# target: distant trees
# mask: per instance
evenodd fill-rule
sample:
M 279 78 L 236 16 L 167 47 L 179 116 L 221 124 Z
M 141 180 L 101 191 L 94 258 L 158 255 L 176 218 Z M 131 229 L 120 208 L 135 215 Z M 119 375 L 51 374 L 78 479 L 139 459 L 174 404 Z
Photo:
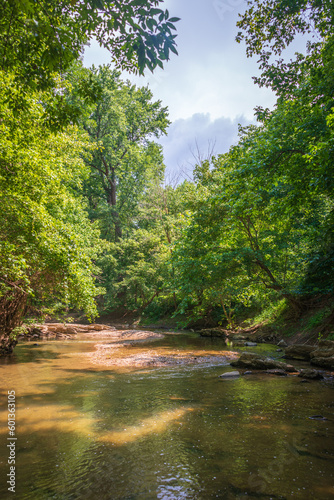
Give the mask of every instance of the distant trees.
M 132 226 L 131 220 L 136 214 L 138 204 L 151 182 L 162 181 L 164 173 L 162 147 L 152 140 L 165 133 L 169 123 L 167 109 L 162 107 L 160 101 L 152 101 L 152 92 L 146 87 L 137 88 L 129 82 L 123 82 L 120 78 L 120 74 L 106 66 L 97 69 L 85 70 L 81 68 L 81 72 L 90 73 L 95 84 L 100 90 L 95 103 L 88 108 L 82 121 L 83 129 L 87 132 L 94 147 L 92 157 L 87 163 L 90 167 L 91 173 L 85 185 L 92 217 L 101 219 L 102 235 L 109 240 L 118 240 L 122 235 L 122 226 Z

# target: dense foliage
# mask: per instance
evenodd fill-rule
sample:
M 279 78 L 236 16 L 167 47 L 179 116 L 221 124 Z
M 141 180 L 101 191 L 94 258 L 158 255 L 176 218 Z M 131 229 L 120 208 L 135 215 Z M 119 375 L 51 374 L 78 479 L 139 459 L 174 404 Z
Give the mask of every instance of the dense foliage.
M 46 127 L 43 119 L 44 113 L 40 95 L 31 94 L 24 108 L 14 113 L 7 101 L 18 91 L 13 77 L 2 75 L 5 86 L 1 87 L 0 103 L 1 157 L 0 192 L 1 218 L 0 241 L 1 276 L 0 285 L 0 321 L 2 338 L 6 339 L 19 322 L 28 305 L 48 304 L 52 301 L 62 301 L 65 305 L 74 304 L 86 310 L 89 317 L 97 313 L 94 303 L 94 298 L 98 292 L 92 275 L 97 272 L 91 260 L 96 254 L 98 247 L 98 230 L 89 222 L 85 209 L 85 202 L 78 192 L 88 172 L 81 155 L 88 154 L 88 141 L 77 128 L 71 127 L 55 135 Z M 8 345 L 10 350 L 11 340 Z
M 100 0 L 88 2 L 43 0 L 38 2 L 27 0 L 0 1 L 0 129 L 1 133 L 0 158 L 0 203 L 1 209 L 0 254 L 0 355 L 12 352 L 21 321 L 27 312 L 35 311 L 39 313 L 47 307 L 76 307 L 86 312 L 88 319 L 97 315 L 95 299 L 104 291 L 98 283 L 101 271 L 95 264 L 106 245 L 100 237 L 102 225 L 88 218 L 91 206 L 87 192 L 96 189 L 88 187 L 91 173 L 89 165 L 99 166 L 96 161 L 104 147 L 102 137 L 95 135 L 95 140 L 88 139 L 94 118 L 86 119 L 85 109 L 95 103 L 95 113 L 103 100 L 111 102 L 113 98 L 112 91 L 91 72 L 73 85 L 73 78 L 85 45 L 94 38 L 110 51 L 112 61 L 120 68 L 142 73 L 146 67 L 152 71 L 169 59 L 170 52 L 176 53 L 174 18 L 170 17 L 169 12 L 158 8 L 162 1 L 156 0 L 115 2 Z M 148 163 L 161 171 L 161 153 L 159 148 L 148 141 L 148 135 L 155 131 L 154 126 L 137 140 L 137 147 L 127 147 L 129 171 L 135 172 L 141 187 L 140 165 L 149 170 Z M 123 102 L 128 93 L 129 110 L 131 95 L 137 94 L 136 100 L 144 106 L 152 98 L 149 91 L 131 89 L 118 81 L 119 88 L 116 93 Z M 121 140 L 126 143 L 125 107 L 113 124 L 113 132 L 119 127 Z M 126 166 L 117 175 L 121 179 L 123 198 L 132 175 L 125 176 Z M 167 122 L 162 109 L 161 125 L 156 124 L 163 132 Z M 133 120 L 138 119 L 140 108 L 131 110 Z M 131 171 L 130 162 L 136 157 L 139 164 Z M 111 129 L 107 134 L 110 143 Z M 112 154 L 109 147 L 108 160 Z
M 168 129 L 168 112 L 146 87 L 140 89 L 121 79 L 119 72 L 107 66 L 85 69 L 78 59 L 83 46 L 93 35 L 110 50 L 118 67 L 141 71 L 163 63 L 175 49 L 173 17 L 158 8 L 160 1 L 33 2 L 17 0 L 4 3 L 0 26 L 0 57 L 2 61 L 0 100 L 0 199 L 2 222 L 0 233 L 0 320 L 3 352 L 10 352 L 15 342 L 15 329 L 28 311 L 57 307 L 82 309 L 89 316 L 111 312 L 156 318 L 165 315 L 180 315 L 185 323 L 202 318 L 232 327 L 271 304 L 284 303 L 297 319 L 311 301 L 334 294 L 334 109 L 333 105 L 334 83 L 333 5 L 331 1 L 250 0 L 248 9 L 239 22 L 238 41 L 246 41 L 247 54 L 259 56 L 261 73 L 256 83 L 271 87 L 278 95 L 274 110 L 256 108 L 257 125 L 240 128 L 239 142 L 226 153 L 197 162 L 193 180 L 171 185 L 164 182 L 163 151 L 155 140 Z M 306 55 L 297 54 L 294 60 L 276 59 L 299 33 L 308 38 Z

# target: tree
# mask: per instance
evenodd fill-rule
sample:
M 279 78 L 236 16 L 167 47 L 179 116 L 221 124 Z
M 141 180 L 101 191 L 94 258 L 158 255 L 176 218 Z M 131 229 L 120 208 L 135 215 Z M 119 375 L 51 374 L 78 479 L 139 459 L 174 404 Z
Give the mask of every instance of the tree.
M 255 82 L 262 86 L 271 86 L 279 96 L 289 96 L 294 88 L 300 88 L 306 77 L 322 73 L 325 54 L 329 48 L 331 56 L 333 55 L 334 15 L 333 1 L 329 0 L 248 0 L 249 7 L 238 22 L 237 25 L 241 30 L 235 39 L 239 42 L 244 39 L 246 43 L 246 51 L 248 58 L 256 54 L 260 57 L 259 62 L 262 73 L 260 77 L 254 77 Z M 295 59 L 287 62 L 282 59 L 273 60 L 273 57 L 281 56 L 297 35 L 311 35 L 312 38 L 307 41 L 307 55 L 296 53 Z
M 170 52 L 176 53 L 175 28 L 174 24 L 179 18 L 171 18 L 168 11 L 160 9 L 161 0 L 126 0 L 122 1 L 102 0 L 81 1 L 77 0 L 42 0 L 38 2 L 31 0 L 0 0 L 0 66 L 3 71 L 10 71 L 16 74 L 16 80 L 27 86 L 42 89 L 55 87 L 55 74 L 64 73 L 71 63 L 79 58 L 85 46 L 94 36 L 99 43 L 110 51 L 113 62 L 120 68 L 141 73 L 147 68 L 153 71 L 156 66 L 163 67 L 163 62 L 169 59 Z
M 0 355 L 10 353 L 16 343 L 16 334 L 24 315 L 33 304 L 38 310 L 56 300 L 69 307 L 74 305 L 86 311 L 88 317 L 94 317 L 97 313 L 94 297 L 99 293 L 94 277 L 99 272 L 92 262 L 99 249 L 98 230 L 88 220 L 82 198 L 77 193 L 88 171 L 80 156 L 89 153 L 88 141 L 76 127 L 70 127 L 62 133 L 52 134 L 44 122 L 43 95 L 31 93 L 26 107 L 13 113 L 9 103 L 18 90 L 12 75 L 2 75 L 6 85 L 0 89 L 0 131 L 1 135 L 0 156 L 0 198 L 1 214 L 0 243 Z
M 92 160 L 88 162 L 91 169 L 91 175 L 86 187 L 87 196 L 90 201 L 91 216 L 101 218 L 103 234 L 107 239 L 119 239 L 122 235 L 122 227 L 128 223 L 128 227 L 135 215 L 138 207 L 138 202 L 153 179 L 162 180 L 164 169 L 161 147 L 150 139 L 165 133 L 169 122 L 167 118 L 167 109 L 162 107 L 160 101 L 152 102 L 152 92 L 146 87 L 137 88 L 129 83 L 121 81 L 119 72 L 111 70 L 107 65 L 96 69 L 83 71 L 91 71 L 101 89 L 101 93 L 96 103 L 90 109 L 89 116 L 83 120 L 83 127 L 90 137 L 95 147 Z M 112 236 L 111 225 L 114 230 Z

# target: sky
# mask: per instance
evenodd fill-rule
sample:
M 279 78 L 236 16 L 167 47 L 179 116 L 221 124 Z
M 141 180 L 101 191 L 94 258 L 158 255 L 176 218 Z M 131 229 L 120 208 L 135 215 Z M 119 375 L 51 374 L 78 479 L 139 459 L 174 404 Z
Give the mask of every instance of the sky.
M 180 21 L 176 23 L 178 36 L 177 41 L 179 56 L 172 55 L 171 59 L 165 65 L 164 70 L 158 69 L 152 75 L 148 70 L 144 77 L 137 77 L 123 72 L 124 79 L 129 79 L 138 86 L 150 85 L 155 100 L 161 100 L 164 107 L 168 107 L 171 123 L 167 137 L 162 137 L 159 141 L 163 146 L 166 169 L 170 176 L 185 171 L 190 175 L 199 153 L 204 158 L 210 150 L 217 154 L 226 152 L 232 144 L 237 142 L 238 123 L 244 125 L 254 122 L 254 108 L 259 105 L 272 108 L 276 99 L 271 90 L 260 88 L 253 83 L 252 77 L 259 74 L 256 58 L 247 58 L 244 43 L 239 44 L 234 40 L 238 30 L 236 26 L 238 15 L 246 10 L 246 0 L 165 0 L 160 8 L 167 8 L 172 17 L 181 17 Z M 107 51 L 93 42 L 85 51 L 84 62 L 86 66 L 110 63 L 110 57 Z

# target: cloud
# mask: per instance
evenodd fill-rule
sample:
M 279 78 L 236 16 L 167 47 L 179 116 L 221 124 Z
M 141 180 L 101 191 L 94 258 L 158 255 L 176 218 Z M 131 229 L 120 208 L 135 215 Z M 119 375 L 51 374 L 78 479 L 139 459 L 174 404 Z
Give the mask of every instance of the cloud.
M 174 121 L 168 130 L 168 136 L 162 137 L 159 141 L 163 147 L 167 174 L 173 174 L 185 169 L 190 174 L 195 164 L 198 153 L 204 158 L 213 150 L 214 154 L 218 154 L 227 152 L 231 146 L 237 142 L 238 138 L 238 123 L 245 125 L 250 122 L 243 116 L 239 116 L 235 120 L 228 117 L 222 117 L 212 120 L 209 113 L 196 113 L 192 117 L 185 119 L 179 119 Z

